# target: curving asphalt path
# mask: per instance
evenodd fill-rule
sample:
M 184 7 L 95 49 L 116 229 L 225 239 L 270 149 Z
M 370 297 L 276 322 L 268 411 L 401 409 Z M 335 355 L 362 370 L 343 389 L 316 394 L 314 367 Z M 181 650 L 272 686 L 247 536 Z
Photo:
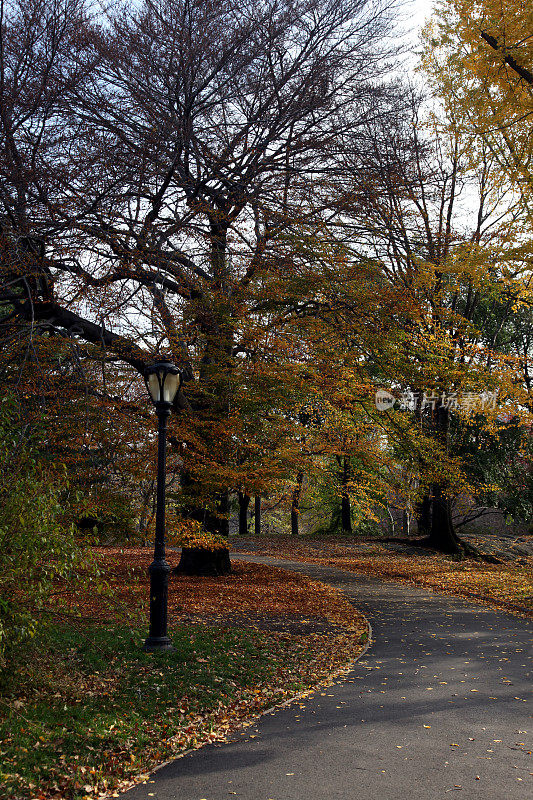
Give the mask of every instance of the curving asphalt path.
M 325 567 L 247 556 L 247 560 L 261 561 L 303 572 L 338 587 L 364 611 L 373 626 L 373 644 L 344 681 L 262 718 L 256 724 L 235 734 L 228 744 L 206 746 L 164 766 L 149 781 L 127 792 L 126 800 L 320 800 L 397 800 L 404 797 L 431 800 L 462 793 L 464 800 L 526 800 L 533 797 L 533 715 L 530 690 L 533 621 L 425 591 Z

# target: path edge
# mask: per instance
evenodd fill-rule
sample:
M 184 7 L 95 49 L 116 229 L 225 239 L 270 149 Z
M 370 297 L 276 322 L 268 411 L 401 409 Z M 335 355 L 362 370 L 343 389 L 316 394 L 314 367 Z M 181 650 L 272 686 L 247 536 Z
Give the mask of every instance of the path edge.
M 353 604 L 364 620 L 367 626 L 367 640 L 362 650 L 347 666 L 339 668 L 324 679 L 310 688 L 270 706 L 254 716 L 239 723 L 231 733 L 233 734 L 255 724 L 264 716 L 274 714 L 300 700 L 306 699 L 323 687 L 330 686 L 349 674 L 360 659 L 365 656 L 373 643 L 373 630 L 370 622 L 367 617 L 357 606 Z M 148 774 L 148 778 L 168 765 L 177 761 L 192 753 L 197 751 L 208 745 L 222 745 L 226 743 L 222 740 L 218 742 L 205 742 L 194 748 L 190 748 L 175 756 L 153 767 Z M 148 780 L 139 780 L 119 793 L 119 797 L 127 795 L 130 791 L 139 786 L 148 784 Z M 108 794 L 100 798 L 100 800 L 111 800 L 112 796 Z

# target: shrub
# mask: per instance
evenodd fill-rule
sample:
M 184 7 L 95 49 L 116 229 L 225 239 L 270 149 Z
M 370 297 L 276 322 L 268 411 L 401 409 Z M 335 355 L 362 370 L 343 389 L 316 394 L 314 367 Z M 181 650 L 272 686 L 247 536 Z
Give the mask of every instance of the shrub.
M 43 610 L 59 582 L 75 583 L 80 569 L 86 569 L 89 563 L 85 548 L 80 540 L 76 538 L 74 527 L 63 522 L 64 510 L 60 502 L 60 490 L 65 488 L 66 480 L 60 481 L 52 477 L 37 455 L 37 450 L 30 438 L 20 427 L 15 404 L 7 397 L 0 402 L 0 663 L 1 665 L 20 642 L 34 635 L 43 617 Z

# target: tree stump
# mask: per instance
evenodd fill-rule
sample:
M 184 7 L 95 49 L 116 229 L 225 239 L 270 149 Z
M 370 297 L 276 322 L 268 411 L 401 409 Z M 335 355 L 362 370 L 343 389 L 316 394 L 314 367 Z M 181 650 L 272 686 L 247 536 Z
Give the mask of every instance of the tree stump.
M 174 573 L 201 577 L 226 575 L 231 573 L 231 563 L 228 549 L 220 548 L 213 550 L 197 547 L 183 547 L 179 564 L 173 571 Z

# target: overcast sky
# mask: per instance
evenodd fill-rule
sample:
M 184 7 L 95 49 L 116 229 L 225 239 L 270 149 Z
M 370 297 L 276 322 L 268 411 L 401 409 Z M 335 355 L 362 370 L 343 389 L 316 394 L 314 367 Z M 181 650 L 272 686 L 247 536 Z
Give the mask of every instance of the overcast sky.
M 418 35 L 423 25 L 431 15 L 433 4 L 433 0 L 402 0 L 402 9 L 401 14 L 402 18 L 402 27 L 407 30 L 411 30 L 415 47 L 418 43 Z
M 410 15 L 412 15 L 412 25 L 420 29 L 428 16 L 430 16 L 433 3 L 432 0 L 409 0 L 406 4 L 406 12 Z
M 419 43 L 418 37 L 422 27 L 427 20 L 431 15 L 433 4 L 433 0 L 401 0 L 402 4 L 401 9 L 401 15 L 402 21 L 401 26 L 404 30 L 409 32 L 413 50 L 418 49 Z M 418 57 L 408 58 L 406 64 L 410 72 L 418 63 Z

